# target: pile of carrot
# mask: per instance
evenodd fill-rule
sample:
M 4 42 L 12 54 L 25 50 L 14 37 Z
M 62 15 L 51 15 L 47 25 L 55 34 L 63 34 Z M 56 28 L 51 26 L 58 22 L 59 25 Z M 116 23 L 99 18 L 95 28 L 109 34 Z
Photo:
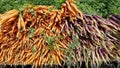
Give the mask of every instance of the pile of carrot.
M 62 65 L 62 62 L 67 63 L 68 61 L 72 63 L 80 62 L 85 61 L 86 63 L 90 61 L 92 66 L 94 64 L 98 65 L 103 62 L 111 61 L 112 59 L 116 60 L 120 58 L 119 50 L 119 46 L 120 42 L 115 36 L 118 31 L 119 33 L 119 27 L 115 25 L 109 21 L 102 18 L 98 16 L 92 15 L 88 15 L 82 14 L 82 12 L 78 10 L 73 0 L 66 0 L 62 5 L 60 10 L 53 9 L 53 6 L 45 6 L 41 5 L 35 6 L 29 6 L 19 11 L 14 9 L 6 12 L 4 14 L 0 14 L 0 64 L 20 64 L 24 65 L 31 64 L 36 66 L 43 65 Z M 77 44 L 72 44 L 75 43 Z M 70 52 L 65 52 L 68 51 Z M 70 54 L 71 56 L 68 55 Z

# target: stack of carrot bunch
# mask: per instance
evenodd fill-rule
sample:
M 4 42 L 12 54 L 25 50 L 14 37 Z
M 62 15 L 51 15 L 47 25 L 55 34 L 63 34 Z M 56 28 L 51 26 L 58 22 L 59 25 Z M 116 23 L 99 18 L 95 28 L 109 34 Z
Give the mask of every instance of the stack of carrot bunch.
M 52 6 L 44 6 L 40 5 L 36 6 L 29 6 L 19 11 L 14 9 L 6 12 L 5 13 L 0 15 L 0 64 L 12 64 L 16 65 L 20 64 L 24 65 L 31 64 L 36 66 L 45 65 L 61 65 L 64 63 L 73 64 L 77 64 L 75 63 L 80 62 L 80 65 L 83 61 L 87 64 L 85 65 L 88 66 L 88 62 L 91 62 L 91 66 L 95 65 L 99 66 L 102 62 L 109 63 L 108 61 L 116 60 L 119 61 L 120 57 L 120 52 L 119 54 L 120 49 L 119 44 L 120 46 L 120 41 L 118 38 L 118 34 L 120 34 L 119 30 L 120 26 L 119 26 L 115 24 L 119 24 L 116 22 L 111 20 L 111 19 L 107 20 L 101 17 L 96 15 L 92 15 L 82 14 L 82 12 L 78 10 L 73 0 L 67 0 L 62 4 L 61 9 L 57 10 L 55 8 L 54 10 Z M 120 18 L 119 21 L 117 22 L 120 22 Z

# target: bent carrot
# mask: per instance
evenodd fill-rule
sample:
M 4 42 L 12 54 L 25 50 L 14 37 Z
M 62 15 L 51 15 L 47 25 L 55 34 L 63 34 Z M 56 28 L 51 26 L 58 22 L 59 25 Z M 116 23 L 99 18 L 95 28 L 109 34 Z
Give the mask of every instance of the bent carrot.
M 7 15 L 6 15 L 0 20 L 1 24 L 5 23 L 7 20 L 13 17 L 18 16 L 18 12 L 14 12 L 13 14 Z
M 83 15 L 81 11 L 79 11 L 75 4 L 71 3 L 70 2 L 71 8 L 77 13 L 75 14 L 79 13 L 82 18 L 83 16 Z
M 71 7 L 68 1 L 66 1 L 67 7 L 69 11 L 75 15 L 76 15 L 74 11 Z

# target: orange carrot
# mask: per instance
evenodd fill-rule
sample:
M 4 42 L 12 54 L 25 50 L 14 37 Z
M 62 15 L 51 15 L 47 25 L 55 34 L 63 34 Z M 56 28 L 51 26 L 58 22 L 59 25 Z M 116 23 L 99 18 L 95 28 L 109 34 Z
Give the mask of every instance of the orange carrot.
M 13 13 L 8 15 L 3 15 L 5 16 L 1 19 L 3 19 L 2 21 L 3 23 L 5 19 L 6 20 L 7 18 L 7 20 L 12 17 L 18 16 L 18 11 L 17 11 Z
M 64 48 L 68 49 L 68 47 L 63 43 L 57 39 L 58 40 L 56 40 L 59 45 L 60 43 L 59 47 L 60 46 Z
M 77 13 L 75 14 L 79 13 L 82 18 L 83 16 L 83 15 L 81 11 L 79 11 L 75 4 L 71 3 L 70 2 L 71 8 Z
M 55 12 L 51 18 L 50 17 L 50 22 L 48 27 L 51 28 L 54 23 L 54 20 L 56 16 L 56 14 Z
M 61 64 L 60 60 L 58 56 L 56 56 L 56 60 L 59 65 L 61 65 Z
M 75 15 L 76 15 L 74 11 L 71 7 L 68 1 L 66 1 L 67 7 L 69 11 Z

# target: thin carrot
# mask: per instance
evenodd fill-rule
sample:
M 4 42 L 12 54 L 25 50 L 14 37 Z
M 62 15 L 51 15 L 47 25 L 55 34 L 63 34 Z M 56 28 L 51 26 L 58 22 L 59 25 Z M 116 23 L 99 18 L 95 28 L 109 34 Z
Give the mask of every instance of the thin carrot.
M 68 48 L 65 44 L 58 40 L 56 40 L 58 44 L 61 44 L 58 46 L 64 47 L 62 48 L 68 49 Z
M 35 58 L 34 58 L 37 54 L 37 52 L 36 52 L 25 62 L 28 63 L 32 63 L 33 62 Z

